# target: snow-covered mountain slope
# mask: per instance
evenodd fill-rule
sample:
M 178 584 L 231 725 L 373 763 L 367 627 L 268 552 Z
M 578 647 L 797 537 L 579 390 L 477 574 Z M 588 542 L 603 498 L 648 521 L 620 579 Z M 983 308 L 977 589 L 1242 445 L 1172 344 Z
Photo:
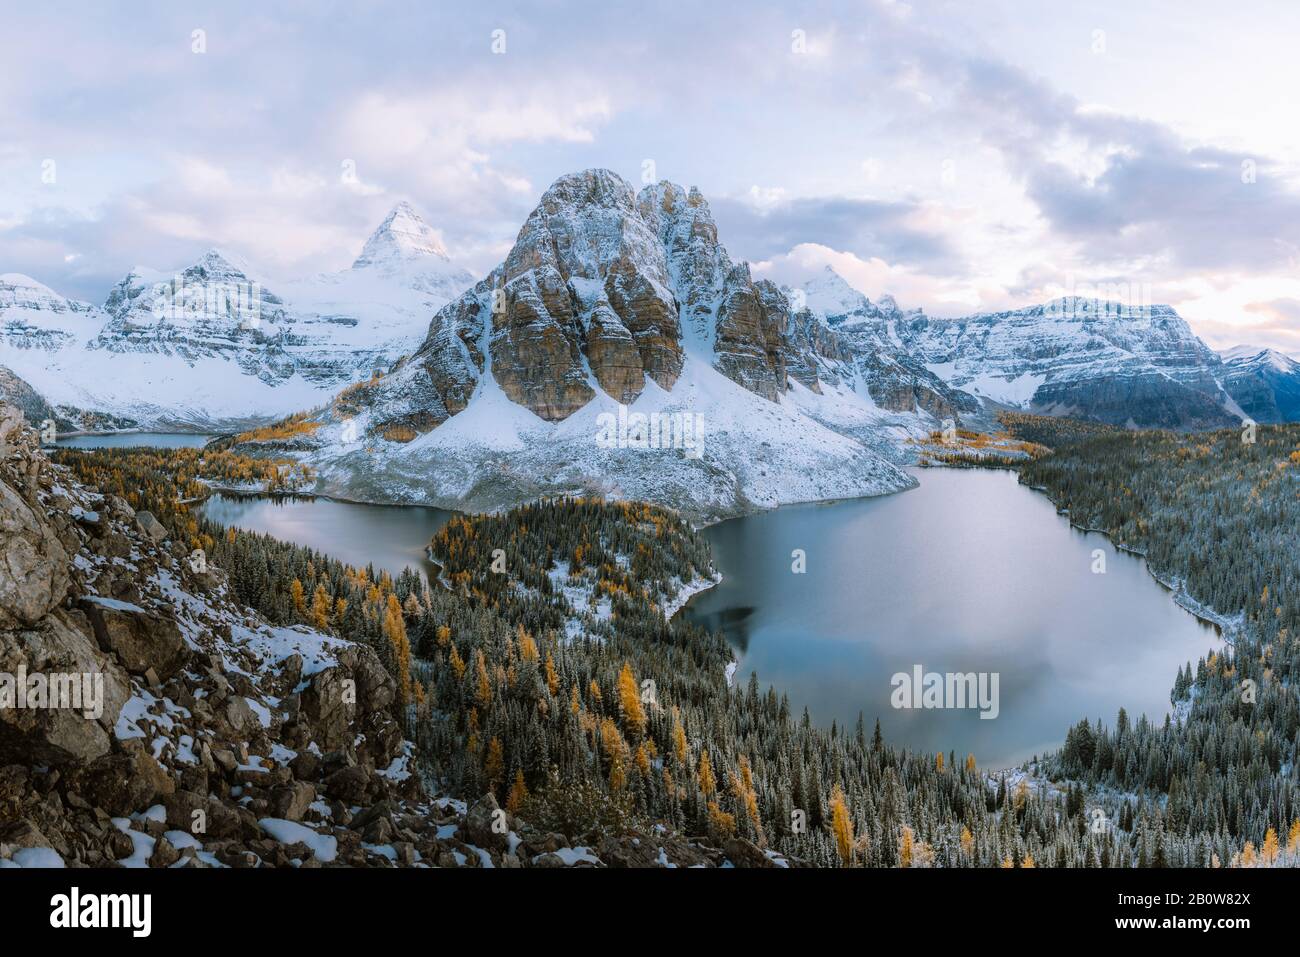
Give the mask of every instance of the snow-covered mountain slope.
M 303 328 L 316 324 L 328 327 L 327 340 L 358 357 L 359 365 L 389 365 L 397 356 L 411 354 L 423 342 L 430 317 L 442 306 L 475 283 L 474 274 L 452 262 L 435 230 L 422 220 L 408 202 L 399 203 L 366 242 L 361 253 L 349 269 L 298 280 L 283 285 L 284 296 L 291 304 Z M 375 358 L 364 358 L 369 351 Z
M 1241 418 L 1231 397 L 1219 386 L 1220 360 L 1168 306 L 1129 307 L 1093 299 L 1069 297 L 1022 309 L 949 320 L 929 318 L 918 310 L 903 312 L 890 297 L 873 304 L 829 270 L 802 288 L 809 307 L 825 316 L 830 327 L 857 339 L 858 356 L 888 356 L 910 372 L 918 365 L 951 388 L 996 405 L 1142 427 L 1198 428 L 1231 425 Z M 931 381 L 925 383 L 931 395 L 942 394 Z M 888 375 L 879 388 L 895 387 Z M 949 396 L 945 395 L 951 405 L 968 412 Z
M 1300 421 L 1300 362 L 1275 351 L 1242 345 L 1215 355 L 1170 306 L 1130 307 L 1102 300 L 1070 297 L 1023 309 L 950 320 L 929 318 L 917 309 L 903 311 L 889 295 L 874 303 L 829 268 L 791 293 L 849 342 L 876 401 L 892 409 L 908 403 L 907 386 L 912 386 L 917 404 L 936 412 L 937 393 L 967 421 L 980 422 L 980 417 L 953 395 L 986 400 L 990 407 L 1006 406 L 1140 427 L 1204 428 L 1232 425 L 1249 416 L 1259 422 Z M 897 361 L 906 372 L 899 391 L 897 377 L 873 375 L 872 363 Z M 914 378 L 917 367 L 948 390 L 936 389 L 932 380 Z
M 320 491 L 371 501 L 418 502 L 476 511 L 545 495 L 580 494 L 666 503 L 699 517 L 716 518 L 786 503 L 874 495 L 911 486 L 911 478 L 860 442 L 814 422 L 795 401 L 772 402 L 740 386 L 689 352 L 673 390 L 665 390 L 652 380 L 625 409 L 629 427 L 619 448 L 619 403 L 602 390 L 566 419 L 550 422 L 510 399 L 492 374 L 481 377 L 465 409 L 410 442 L 386 441 L 369 411 L 324 422 L 316 437 L 321 444 L 309 458 L 319 470 Z M 637 416 L 643 416 L 647 432 L 656 414 L 682 437 L 678 447 L 637 447 Z M 423 376 L 414 365 L 396 375 Z M 796 382 L 794 389 L 813 395 Z
M 889 428 L 921 430 L 931 417 L 900 417 L 875 403 L 862 383 L 845 342 L 811 313 L 796 311 L 773 283 L 753 281 L 747 265 L 734 263 L 720 244 L 707 204 L 698 192 L 663 182 L 637 193 L 612 171 L 592 170 L 560 178 L 545 192 L 503 264 L 435 315 L 422 347 L 387 376 L 345 390 L 294 439 L 319 472 L 321 491 L 368 500 L 409 501 L 483 509 L 544 494 L 597 492 L 671 504 L 698 516 L 715 517 L 782 503 L 882 493 L 911 486 L 913 480 L 878 453 L 891 444 Z M 639 442 L 648 428 L 668 442 Z
M 1265 423 L 1300 421 L 1300 362 L 1272 349 L 1243 345 L 1219 352 L 1223 362 L 1220 380 L 1224 388 L 1245 414 L 1256 422 Z
M 278 299 L 266 296 L 256 323 L 246 277 L 219 254 L 211 253 L 199 263 L 171 278 L 138 267 L 115 287 L 103 308 L 68 300 L 46 289 L 38 303 L 3 309 L 0 318 L 6 328 L 39 328 L 43 335 L 7 336 L 0 344 L 0 362 L 29 383 L 50 404 L 67 410 L 71 419 L 111 417 L 120 425 L 167 429 L 241 428 L 323 400 L 337 385 L 338 379 L 312 383 L 299 374 L 285 348 L 291 321 Z
M 828 265 L 822 273 L 789 295 L 801 295 L 807 309 L 820 318 L 846 341 L 859 374 L 873 400 L 880 406 L 899 412 L 926 412 L 940 418 L 959 419 L 979 412 L 982 404 L 974 396 L 951 386 L 911 355 L 899 334 L 900 326 L 921 316 L 919 310 L 904 313 L 891 296 L 886 295 L 876 304 L 853 288 Z
M 8 273 L 0 276 L 0 346 L 13 351 L 39 350 L 48 354 L 81 343 L 98 331 L 103 321 L 103 313 L 94 306 L 65 299 L 48 287 L 25 275 Z
M 400 203 L 371 236 L 352 269 L 287 283 L 267 283 L 234 256 L 214 250 L 177 274 L 136 267 L 113 288 L 102 308 L 69 300 L 30 279 L 9 275 L 0 280 L 0 361 L 57 407 L 116 417 L 121 423 L 148 428 L 237 429 L 274 420 L 291 412 L 327 401 L 343 384 L 372 377 L 421 344 L 430 315 L 473 280 L 470 274 L 451 263 L 434 234 L 407 203 Z
M 901 325 L 900 332 L 911 351 L 952 384 L 999 403 L 1051 414 L 1070 415 L 1116 424 L 1140 427 L 1206 428 L 1233 425 L 1240 419 L 1216 378 L 1221 362 L 1171 307 L 1159 305 L 1133 307 L 1084 297 L 1068 297 L 1020 310 L 978 315 L 960 320 L 922 319 Z

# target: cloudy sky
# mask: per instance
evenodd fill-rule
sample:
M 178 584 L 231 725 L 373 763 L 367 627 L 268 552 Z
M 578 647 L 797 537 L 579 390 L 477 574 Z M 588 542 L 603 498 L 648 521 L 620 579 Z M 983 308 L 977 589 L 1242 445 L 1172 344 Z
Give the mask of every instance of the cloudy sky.
M 565 171 L 603 165 L 639 185 L 647 174 L 699 187 L 711 201 L 725 245 L 759 271 L 785 282 L 830 263 L 862 291 L 945 316 L 1024 305 L 1069 291 L 1128 289 L 1130 299 L 1173 303 L 1216 348 L 1251 341 L 1300 355 L 1300 123 L 1294 119 L 1300 3 L 1104 2 L 1065 5 L 1019 0 L 791 3 L 448 2 L 364 3 L 3 3 L 0 84 L 0 272 L 26 272 L 65 294 L 98 302 L 131 265 L 179 269 L 213 245 L 239 253 L 267 279 L 345 267 L 394 202 L 408 198 L 442 234 L 453 256 L 477 272 L 496 264 L 546 185 Z

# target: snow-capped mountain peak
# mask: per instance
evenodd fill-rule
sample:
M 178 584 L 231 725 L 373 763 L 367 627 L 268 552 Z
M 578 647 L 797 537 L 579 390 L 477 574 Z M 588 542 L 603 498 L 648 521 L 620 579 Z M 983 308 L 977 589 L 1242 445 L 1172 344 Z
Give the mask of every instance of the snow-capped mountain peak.
M 195 263 L 183 272 L 201 271 L 212 280 L 244 281 L 248 280 L 249 265 L 242 257 L 215 247 L 210 249 Z
M 1218 352 L 1224 363 L 1243 365 L 1266 365 L 1280 372 L 1289 373 L 1300 368 L 1300 362 L 1272 348 L 1243 344 Z
M 1223 361 L 1221 379 L 1223 387 L 1231 396 L 1245 415 L 1258 422 L 1267 423 L 1300 420 L 1300 362 L 1274 349 L 1252 345 L 1239 345 L 1230 349 L 1219 351 L 1219 355 Z
M 33 291 L 52 296 L 56 294 L 48 287 L 27 275 L 19 273 L 5 273 L 0 275 L 0 287 L 4 288 L 7 294 L 12 295 L 20 289 Z
M 831 266 L 827 265 L 823 271 L 802 286 L 805 305 L 809 310 L 835 324 L 850 316 L 863 314 L 870 304 L 866 296 L 848 284 Z
M 874 302 L 847 282 L 832 266 L 828 265 L 821 272 L 800 287 L 804 294 L 806 307 L 833 328 L 843 325 L 872 321 L 887 321 L 901 318 L 904 314 L 891 294 L 884 294 Z
M 717 517 L 761 506 L 897 490 L 915 481 L 891 461 L 902 456 L 893 439 L 902 434 L 924 434 L 938 416 L 955 413 L 941 381 L 916 364 L 867 357 L 872 382 L 885 381 L 876 364 L 897 367 L 887 390 L 865 387 L 850 343 L 726 252 L 703 194 L 665 181 L 637 190 L 612 170 L 590 169 L 560 177 L 543 193 L 501 265 L 434 314 L 426 339 L 412 355 L 361 389 L 346 390 L 312 416 L 318 429 L 296 448 L 319 470 L 321 491 L 355 497 L 361 487 L 382 488 L 385 499 L 481 508 L 542 494 L 604 493 L 670 503 L 695 516 Z M 654 446 L 605 442 L 600 427 L 622 415 L 658 422 Z M 691 450 L 671 437 L 664 443 L 664 422 L 688 421 L 708 439 Z
M 67 299 L 39 281 L 20 273 L 0 274 L 0 342 L 25 350 L 57 350 L 96 329 L 100 320 L 94 307 L 88 304 Z
M 431 259 L 450 264 L 450 259 L 438 233 L 424 221 L 409 202 L 401 201 L 392 210 L 367 241 L 360 255 L 354 262 L 352 268 L 361 269 L 378 266 L 401 265 Z

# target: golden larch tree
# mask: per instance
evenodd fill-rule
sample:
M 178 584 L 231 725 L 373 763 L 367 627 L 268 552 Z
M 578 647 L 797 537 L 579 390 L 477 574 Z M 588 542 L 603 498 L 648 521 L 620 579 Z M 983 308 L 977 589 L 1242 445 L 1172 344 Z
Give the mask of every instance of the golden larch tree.
M 515 778 L 507 799 L 506 809 L 513 815 L 518 814 L 530 795 L 525 783 L 522 770 L 516 770 Z
M 677 761 L 681 766 L 686 766 L 689 760 L 688 743 L 684 727 L 680 719 L 680 712 L 674 707 L 674 723 L 672 733 L 673 751 Z
M 534 638 L 520 625 L 518 629 L 518 635 L 520 658 L 526 662 L 536 662 L 539 657 L 539 652 Z
M 852 863 L 853 845 L 853 827 L 851 818 L 842 789 L 837 783 L 833 790 L 831 800 L 831 824 L 837 850 L 841 860 L 846 865 Z
M 382 626 L 383 633 L 392 647 L 397 673 L 399 701 L 404 705 L 411 700 L 411 675 L 410 648 L 400 603 L 394 594 L 390 594 L 387 601 Z
M 706 796 L 712 794 L 716 789 L 716 782 L 707 750 L 702 749 L 699 762 L 698 774 L 700 791 Z
M 330 615 L 333 609 L 333 602 L 323 584 L 318 584 L 313 595 L 310 616 L 313 626 L 322 631 L 328 628 Z
M 552 696 L 557 696 L 559 688 L 559 679 L 552 653 L 548 651 L 544 666 L 546 683 L 549 691 Z
M 639 739 L 645 730 L 646 718 L 640 697 L 640 690 L 629 663 L 625 663 L 618 677 L 618 696 L 625 727 L 633 739 Z
M 912 829 L 907 825 L 903 825 L 899 852 L 900 866 L 904 868 L 910 868 L 913 862 L 914 842 L 914 837 Z
M 1279 843 L 1277 833 L 1273 827 L 1268 827 L 1264 842 L 1260 850 L 1261 859 L 1264 864 L 1270 866 L 1277 860 L 1279 853 Z

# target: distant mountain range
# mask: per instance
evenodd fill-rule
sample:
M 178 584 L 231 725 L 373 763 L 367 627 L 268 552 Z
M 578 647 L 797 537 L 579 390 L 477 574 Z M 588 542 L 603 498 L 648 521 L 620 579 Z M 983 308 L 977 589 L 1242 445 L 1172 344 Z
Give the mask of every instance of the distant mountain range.
M 982 399 L 987 406 L 1018 408 L 1050 415 L 1067 415 L 1129 427 L 1210 428 L 1235 424 L 1245 416 L 1226 377 L 1225 363 L 1193 333 L 1187 323 L 1168 305 L 1133 306 L 1081 297 L 1068 297 L 1014 311 L 980 314 L 958 319 L 935 319 L 915 310 L 903 313 L 889 296 L 873 304 L 827 267 L 826 274 L 803 286 L 809 306 L 825 318 L 828 325 L 914 362 L 948 387 Z M 1256 421 L 1278 421 L 1274 416 Z
M 1220 379 L 1224 387 L 1244 413 L 1257 422 L 1270 423 L 1289 421 L 1300 421 L 1300 362 L 1272 349 L 1241 345 L 1220 353 L 1223 363 Z
M 70 301 L 25 276 L 0 276 L 0 389 L 33 410 L 53 407 L 63 424 L 233 429 L 311 410 L 306 426 L 268 446 L 298 454 L 318 467 L 321 490 L 359 499 L 486 507 L 548 493 L 587 492 L 664 501 L 714 517 L 779 503 L 871 494 L 907 487 L 908 440 L 950 421 L 986 426 L 999 407 L 1073 416 L 1125 426 L 1194 429 L 1300 419 L 1300 364 L 1273 351 L 1243 347 L 1216 355 L 1168 305 L 1136 307 L 1074 296 L 1013 311 L 942 320 L 861 294 L 829 268 L 797 288 L 776 286 L 729 257 L 703 195 L 664 181 L 637 191 L 612 171 L 589 170 L 559 178 L 543 195 L 504 261 L 479 281 L 452 262 L 433 231 L 406 202 L 394 208 L 347 270 L 268 288 L 234 257 L 215 251 L 175 275 L 133 269 L 99 307 Z M 656 429 L 701 422 L 702 446 L 648 450 L 638 447 L 638 416 L 657 414 Z M 595 439 L 611 420 L 619 425 L 613 446 Z
M 799 288 L 779 288 L 729 257 L 703 195 L 666 182 L 637 191 L 609 170 L 591 170 L 559 178 L 542 196 L 503 263 L 435 314 L 423 344 L 386 376 L 342 393 L 277 450 L 293 449 L 318 468 L 322 490 L 354 498 L 484 507 L 543 494 L 591 492 L 665 501 L 702 514 L 723 515 L 762 505 L 892 491 L 913 481 L 895 467 L 912 459 L 905 441 L 951 420 L 986 424 L 1001 406 L 1072 415 L 1137 427 L 1199 428 L 1232 425 L 1245 416 L 1232 390 L 1247 384 L 1277 392 L 1281 386 L 1244 369 L 1238 379 L 1168 306 L 1133 308 L 1076 297 L 1012 312 L 945 321 L 902 309 L 889 296 L 874 304 L 830 269 Z M 603 447 L 595 441 L 602 421 L 634 414 L 701 417 L 707 432 L 704 455 Z
M 399 204 L 375 231 L 350 269 L 272 286 L 232 255 L 215 250 L 175 274 L 136 266 L 111 291 L 102 307 L 69 300 L 29 277 L 12 273 L 0 276 L 0 364 L 53 407 L 63 429 L 114 427 L 228 429 L 263 423 L 329 399 L 341 386 L 385 368 L 420 344 L 431 313 L 473 282 L 473 275 L 451 262 L 433 230 L 405 203 Z

